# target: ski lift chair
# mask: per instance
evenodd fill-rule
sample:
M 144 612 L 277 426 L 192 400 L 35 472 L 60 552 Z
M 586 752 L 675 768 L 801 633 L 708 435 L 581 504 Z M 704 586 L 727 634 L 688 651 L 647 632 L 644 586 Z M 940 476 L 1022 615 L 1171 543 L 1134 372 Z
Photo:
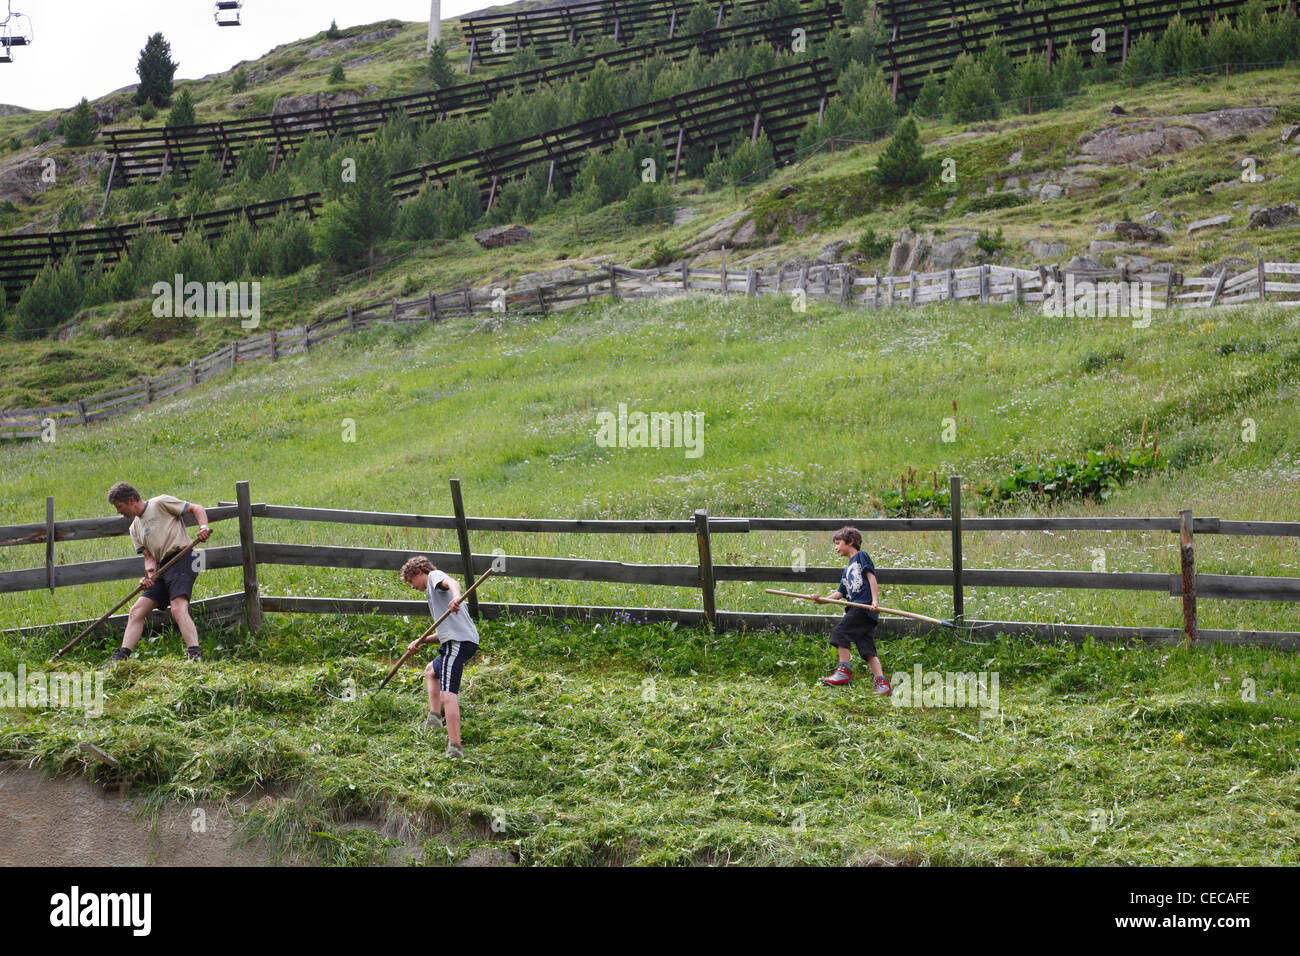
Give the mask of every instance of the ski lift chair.
M 241 18 L 242 0 L 217 0 L 214 6 L 214 18 L 217 25 L 223 27 L 237 27 L 242 25 Z

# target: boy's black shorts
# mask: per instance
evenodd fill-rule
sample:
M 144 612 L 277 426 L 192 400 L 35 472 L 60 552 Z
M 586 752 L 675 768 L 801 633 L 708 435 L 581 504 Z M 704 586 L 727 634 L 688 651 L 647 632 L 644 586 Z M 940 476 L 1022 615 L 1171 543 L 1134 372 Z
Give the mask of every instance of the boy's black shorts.
M 463 666 L 477 651 L 478 645 L 472 642 L 462 641 L 448 641 L 440 645 L 439 653 L 433 664 L 434 676 L 438 679 L 441 690 L 455 694 L 459 693 Z
M 829 641 L 831 646 L 849 648 L 855 645 L 864 660 L 877 655 L 873 637 L 877 621 L 866 611 L 860 608 L 849 607 L 832 632 Z
M 192 553 L 177 561 L 160 576 L 156 576 L 154 585 L 142 592 L 142 596 L 153 601 L 160 607 L 168 606 L 172 599 L 179 597 L 190 598 L 198 572 L 194 570 L 193 563 L 197 558 Z M 170 559 L 171 555 L 167 555 L 159 564 L 160 566 Z

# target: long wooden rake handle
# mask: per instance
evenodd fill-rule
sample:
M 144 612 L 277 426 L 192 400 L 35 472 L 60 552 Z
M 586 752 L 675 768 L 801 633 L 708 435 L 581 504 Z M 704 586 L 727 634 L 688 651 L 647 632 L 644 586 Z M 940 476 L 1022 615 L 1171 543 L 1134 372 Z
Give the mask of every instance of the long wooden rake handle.
M 421 644 L 407 651 L 392 668 L 376 690 L 382 690 L 404 663 L 418 651 Z M 434 622 L 420 637 L 421 641 L 437 631 L 437 627 L 453 612 L 449 609 L 437 618 Z M 470 587 L 461 594 L 461 602 L 494 572 L 489 567 Z
M 57 660 L 79 643 L 87 634 L 102 623 L 131 599 L 144 590 L 144 585 L 138 585 L 134 590 L 98 619 L 87 627 L 52 657 L 51 661 Z M 190 552 L 199 542 L 194 540 L 184 548 L 167 561 L 163 566 L 156 569 L 153 574 L 155 580 L 160 576 L 182 557 Z
M 946 627 L 954 627 L 953 622 L 938 619 L 908 611 L 890 608 L 878 605 L 876 610 L 881 613 L 915 619 Z M 765 589 L 767 593 L 812 601 L 817 601 L 814 597 L 807 594 L 776 589 Z M 822 597 L 817 603 L 827 603 L 860 608 L 870 610 L 870 605 Z

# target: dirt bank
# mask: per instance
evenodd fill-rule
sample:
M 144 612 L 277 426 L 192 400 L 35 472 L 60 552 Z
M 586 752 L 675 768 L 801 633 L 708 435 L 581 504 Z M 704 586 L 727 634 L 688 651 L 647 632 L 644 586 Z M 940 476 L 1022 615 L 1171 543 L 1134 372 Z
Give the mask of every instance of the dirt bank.
M 83 777 L 67 776 L 48 777 L 19 763 L 0 763 L 0 866 L 127 866 L 150 865 L 195 866 L 272 866 L 269 850 L 253 840 L 241 847 L 233 819 L 218 804 L 204 802 L 188 805 L 167 804 L 158 812 L 156 823 L 140 814 L 141 801 L 119 791 L 109 791 Z M 280 864 L 295 862 L 281 858 Z

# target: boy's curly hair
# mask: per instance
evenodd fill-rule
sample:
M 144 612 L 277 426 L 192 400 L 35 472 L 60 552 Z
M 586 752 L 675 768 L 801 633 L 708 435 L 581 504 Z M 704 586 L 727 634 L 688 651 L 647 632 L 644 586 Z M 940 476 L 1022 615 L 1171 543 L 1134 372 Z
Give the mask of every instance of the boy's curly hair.
M 849 526 L 845 526 L 836 531 L 833 536 L 833 541 L 838 540 L 842 540 L 847 542 L 856 549 L 861 550 L 862 540 L 861 532 L 856 528 Z
M 127 502 L 135 500 L 142 500 L 140 494 L 133 486 L 126 482 L 117 482 L 110 489 L 108 493 L 108 501 L 110 505 L 120 502 Z
M 426 556 L 418 555 L 408 559 L 401 568 L 400 573 L 404 582 L 409 583 L 416 576 L 422 573 L 428 574 L 437 569 Z

